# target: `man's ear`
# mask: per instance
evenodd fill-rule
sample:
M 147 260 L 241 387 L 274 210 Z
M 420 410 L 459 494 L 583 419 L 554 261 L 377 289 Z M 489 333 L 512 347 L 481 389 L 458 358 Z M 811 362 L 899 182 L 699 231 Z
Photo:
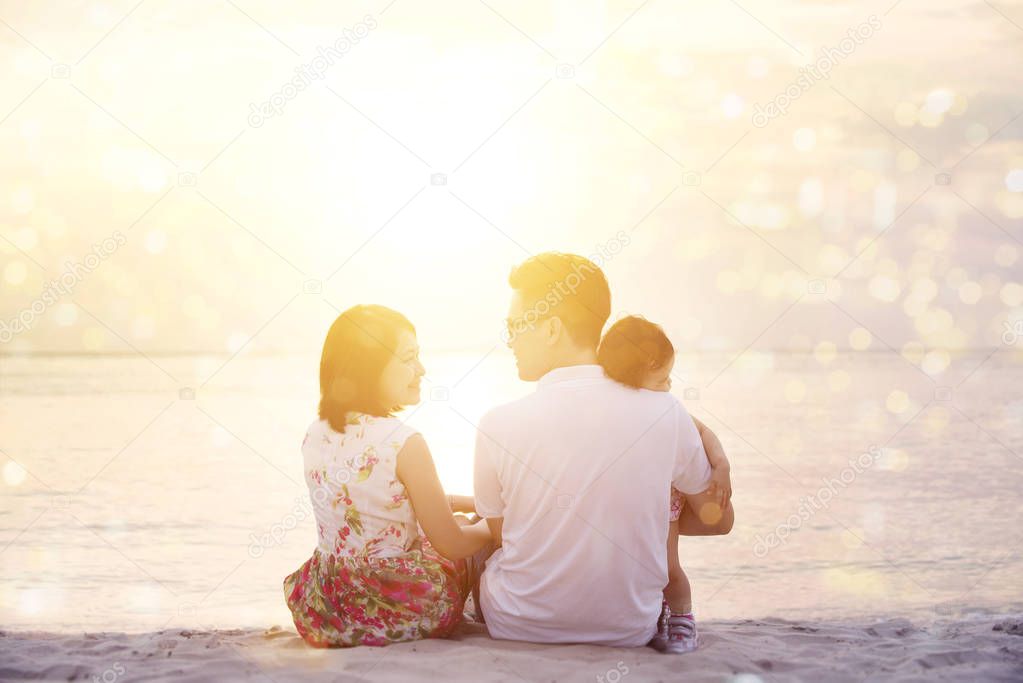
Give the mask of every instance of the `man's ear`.
M 553 346 L 557 344 L 563 333 L 563 324 L 560 318 L 555 316 L 548 319 L 548 324 L 546 342 L 548 346 Z

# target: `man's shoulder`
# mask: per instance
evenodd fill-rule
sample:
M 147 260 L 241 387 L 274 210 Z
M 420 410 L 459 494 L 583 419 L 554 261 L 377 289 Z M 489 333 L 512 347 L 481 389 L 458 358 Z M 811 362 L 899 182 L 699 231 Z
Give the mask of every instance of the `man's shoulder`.
M 516 399 L 490 408 L 480 419 L 481 428 L 485 425 L 498 426 L 518 420 L 535 408 L 537 393 L 531 393 Z
M 671 409 L 679 412 L 687 413 L 686 409 L 682 401 L 670 392 L 640 390 L 640 394 L 645 398 L 643 399 L 649 401 L 654 405 L 661 408 L 663 410 L 667 410 Z
M 660 415 L 673 411 L 681 415 L 688 414 L 682 402 L 672 393 L 633 388 L 608 379 L 592 386 L 592 390 L 572 397 L 562 397 L 556 400 L 578 400 L 582 413 L 593 406 L 595 402 L 605 402 L 616 407 L 631 408 L 640 412 L 655 412 Z M 551 397 L 541 392 L 534 392 L 509 402 L 493 407 L 484 414 L 480 421 L 480 425 L 488 424 L 494 426 L 509 424 L 520 424 L 531 417 L 549 410 Z
M 671 410 L 685 410 L 681 401 L 675 396 L 669 392 L 633 388 L 608 379 L 608 384 L 604 387 L 609 400 L 620 402 L 624 406 L 630 406 L 642 411 L 659 411 L 659 414 Z

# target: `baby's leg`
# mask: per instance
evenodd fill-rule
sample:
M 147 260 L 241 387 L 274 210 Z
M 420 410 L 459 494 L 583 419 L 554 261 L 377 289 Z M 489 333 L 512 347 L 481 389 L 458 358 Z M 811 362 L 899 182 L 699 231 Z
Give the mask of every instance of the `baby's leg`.
M 670 522 L 667 543 L 668 576 L 669 580 L 663 591 L 664 598 L 673 613 L 688 614 L 692 612 L 692 600 L 691 587 L 686 575 L 681 567 L 678 554 L 678 520 Z

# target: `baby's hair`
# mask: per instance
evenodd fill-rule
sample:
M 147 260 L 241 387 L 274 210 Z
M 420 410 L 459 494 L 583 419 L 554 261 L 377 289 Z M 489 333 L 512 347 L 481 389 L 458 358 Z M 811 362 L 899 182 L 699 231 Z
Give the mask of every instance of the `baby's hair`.
M 646 375 L 652 370 L 662 367 L 670 361 L 675 352 L 673 346 L 661 327 L 639 316 L 627 316 L 614 323 L 603 336 L 598 349 L 598 361 L 608 377 L 631 387 L 640 388 Z

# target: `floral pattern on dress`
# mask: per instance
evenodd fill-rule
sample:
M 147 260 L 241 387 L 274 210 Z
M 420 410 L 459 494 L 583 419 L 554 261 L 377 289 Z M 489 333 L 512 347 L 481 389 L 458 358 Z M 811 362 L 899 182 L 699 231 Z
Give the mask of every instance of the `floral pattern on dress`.
M 285 594 L 298 633 L 308 644 L 319 647 L 381 646 L 396 642 L 448 636 L 460 621 L 465 599 L 470 589 L 464 562 L 453 563 L 424 548 L 401 557 L 375 559 L 341 558 L 316 551 L 310 559 L 284 581 Z
M 396 457 L 409 436 L 416 433 L 395 418 L 381 418 L 352 413 L 345 434 L 337 433 L 324 420 L 313 424 L 302 443 L 306 475 L 317 523 L 318 545 L 311 558 L 284 580 L 283 589 L 298 633 L 307 643 L 319 647 L 378 646 L 401 641 L 447 636 L 458 623 L 470 588 L 466 562 L 443 559 L 420 534 L 407 492 L 396 474 Z

